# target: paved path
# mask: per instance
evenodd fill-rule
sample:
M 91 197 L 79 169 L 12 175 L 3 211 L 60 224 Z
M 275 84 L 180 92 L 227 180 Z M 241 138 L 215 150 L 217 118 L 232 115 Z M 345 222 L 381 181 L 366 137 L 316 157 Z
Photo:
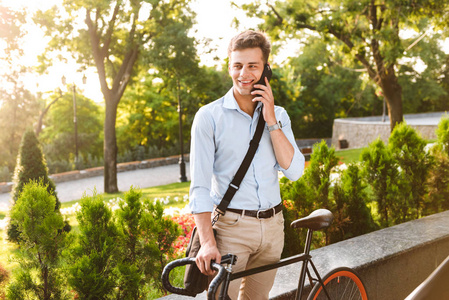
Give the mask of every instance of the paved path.
M 117 178 L 119 191 L 127 191 L 132 185 L 136 187 L 143 188 L 162 185 L 179 182 L 179 178 L 180 172 L 178 163 L 171 165 L 145 169 L 141 169 L 124 172 L 118 172 Z M 81 198 L 85 192 L 89 195 L 95 188 L 99 194 L 104 192 L 104 187 L 103 176 L 98 176 L 79 180 L 57 183 L 56 186 L 56 191 L 61 202 L 67 202 Z M 0 211 L 7 210 L 10 202 L 10 193 L 0 194 Z M 190 174 L 189 163 L 186 163 L 186 172 L 188 180 L 190 180 Z

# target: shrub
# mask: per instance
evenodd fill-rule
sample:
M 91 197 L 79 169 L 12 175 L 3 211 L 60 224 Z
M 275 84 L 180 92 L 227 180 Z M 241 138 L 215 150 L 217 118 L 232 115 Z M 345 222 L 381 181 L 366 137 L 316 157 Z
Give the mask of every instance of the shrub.
M 286 178 L 282 178 L 280 183 L 281 189 L 281 196 L 284 201 L 284 214 L 285 222 L 284 228 L 286 244 L 285 244 L 282 256 L 285 257 L 299 253 L 304 247 L 303 243 L 306 235 L 306 231 L 293 229 L 289 226 L 291 222 L 300 217 L 305 217 L 314 210 L 320 208 L 330 208 L 331 205 L 329 197 L 329 192 L 331 181 L 330 176 L 331 170 L 338 164 L 338 159 L 335 155 L 335 148 L 329 149 L 325 141 L 314 145 L 309 167 L 305 169 L 304 174 L 297 182 L 291 182 Z M 320 235 L 316 234 L 314 237 L 314 244 L 317 246 L 324 244 Z M 292 209 L 287 208 L 292 206 Z
M 436 130 L 437 138 L 437 145 L 439 145 L 444 153 L 449 156 L 449 116 L 446 114 L 440 121 Z
M 405 123 L 401 123 L 395 127 L 389 139 L 389 148 L 400 169 L 399 178 L 399 184 L 400 194 L 402 199 L 399 198 L 400 204 L 399 208 L 396 212 L 396 219 L 401 222 L 421 217 L 424 204 L 424 199 L 427 193 L 427 178 L 434 159 L 429 153 L 425 151 L 426 141 L 419 136 L 416 131 Z
M 114 289 L 116 286 L 116 278 L 115 269 L 117 265 L 118 245 L 118 233 L 117 228 L 112 218 L 112 212 L 105 204 L 101 196 L 95 194 L 91 197 L 84 196 L 80 202 L 81 208 L 77 215 L 77 219 L 79 224 L 79 234 L 73 235 L 74 241 L 73 247 L 69 250 L 69 259 L 70 265 L 68 269 L 68 281 L 72 287 L 81 299 L 110 299 L 113 295 Z
M 372 188 L 374 199 L 377 203 L 377 210 L 380 217 L 380 222 L 382 226 L 387 227 L 391 225 L 391 215 L 395 200 L 399 197 L 399 192 L 397 180 L 398 172 L 397 166 L 389 150 L 380 138 L 378 138 L 373 142 L 362 152 L 361 157 L 363 164 L 363 173 L 366 180 Z
M 365 189 L 365 185 L 362 181 L 361 172 L 359 168 L 356 164 L 350 164 L 347 169 L 342 172 L 340 179 L 335 185 L 333 194 L 336 203 L 337 209 L 342 215 L 341 219 L 345 219 L 349 220 L 340 226 L 339 231 L 335 231 L 331 238 L 331 242 L 334 242 L 368 233 L 374 231 L 376 227 L 366 203 L 368 198 Z
M 48 172 L 45 160 L 43 156 L 41 148 L 33 130 L 27 130 L 23 136 L 20 148 L 14 176 L 14 184 L 12 192 L 14 202 L 17 200 L 25 185 L 32 180 L 39 181 L 47 188 L 48 193 L 52 194 L 55 199 L 55 210 L 59 210 L 60 204 L 55 191 L 56 187 L 53 181 L 48 176 Z M 19 234 L 16 223 L 11 221 L 7 231 L 8 239 L 14 242 L 18 242 Z M 13 221 L 13 217 L 11 217 L 12 221 Z
M 430 214 L 449 209 L 449 116 L 446 115 L 439 123 L 436 131 L 437 137 L 437 142 L 431 150 L 435 158 L 435 165 L 431 168 L 428 180 L 429 188 L 428 200 L 426 203 L 425 214 Z
M 60 254 L 65 245 L 65 236 L 63 219 L 59 211 L 55 211 L 56 200 L 54 196 L 48 192 L 48 187 L 41 182 L 39 183 L 33 181 L 23 186 L 23 190 L 16 202 L 10 213 L 12 222 L 16 225 L 20 233 L 20 252 L 22 256 L 19 262 L 21 268 L 18 273 L 15 279 L 8 288 L 8 299 L 26 299 L 30 298 L 47 299 L 65 299 L 67 296 L 64 291 L 64 278 L 61 273 L 60 262 Z

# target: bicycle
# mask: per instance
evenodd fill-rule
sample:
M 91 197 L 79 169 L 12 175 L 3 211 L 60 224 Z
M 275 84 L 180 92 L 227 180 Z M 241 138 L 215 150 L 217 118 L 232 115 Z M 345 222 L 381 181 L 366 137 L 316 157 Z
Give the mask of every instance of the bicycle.
M 291 222 L 291 227 L 296 228 L 308 228 L 304 252 L 281 260 L 279 262 L 243 271 L 232 273 L 232 266 L 238 258 L 234 254 L 223 255 L 221 264 L 211 262 L 212 268 L 219 272 L 210 283 L 207 295 L 207 299 L 214 299 L 218 288 L 221 284 L 220 294 L 218 299 L 227 299 L 227 291 L 230 281 L 252 275 L 257 273 L 275 269 L 298 262 L 303 262 L 302 265 L 295 299 L 302 299 L 305 289 L 305 280 L 307 275 L 311 289 L 307 299 L 310 300 L 319 300 L 323 299 L 334 300 L 353 300 L 357 299 L 368 300 L 366 289 L 362 281 L 355 271 L 350 268 L 342 267 L 332 270 L 322 278 L 321 277 L 313 262 L 310 253 L 313 232 L 327 227 L 332 223 L 333 215 L 329 210 L 323 209 L 317 209 L 308 216 Z M 162 276 L 162 282 L 165 289 L 172 293 L 190 296 L 196 296 L 185 289 L 172 286 L 169 280 L 170 271 L 176 267 L 195 263 L 195 258 L 185 258 L 172 261 L 164 268 Z M 309 267 L 313 270 L 313 276 Z

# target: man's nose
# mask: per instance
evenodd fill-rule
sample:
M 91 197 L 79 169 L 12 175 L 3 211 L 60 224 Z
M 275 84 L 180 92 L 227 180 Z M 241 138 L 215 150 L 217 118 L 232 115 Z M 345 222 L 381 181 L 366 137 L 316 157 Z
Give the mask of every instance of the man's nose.
M 249 67 L 245 66 L 243 66 L 240 71 L 240 76 L 244 76 L 250 74 L 249 69 Z

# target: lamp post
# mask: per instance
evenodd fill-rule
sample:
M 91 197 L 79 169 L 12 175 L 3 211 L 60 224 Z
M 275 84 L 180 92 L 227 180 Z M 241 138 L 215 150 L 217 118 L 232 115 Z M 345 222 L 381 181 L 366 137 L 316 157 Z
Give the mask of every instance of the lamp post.
M 73 104 L 73 113 L 74 113 L 73 117 L 74 129 L 75 149 L 75 166 L 77 166 L 78 160 L 78 139 L 77 112 L 76 93 L 76 84 L 74 83 L 72 84 Z M 63 85 L 66 85 L 66 77 L 63 75 L 61 79 Z M 85 75 L 82 76 L 83 84 L 86 84 L 87 79 Z
M 180 182 L 186 182 L 187 180 L 185 167 L 184 154 L 183 143 L 182 122 L 182 112 L 181 108 L 182 108 L 181 104 L 180 91 L 180 84 L 178 79 L 177 82 L 177 90 L 178 106 L 179 126 L 179 134 L 180 152 L 181 152 L 179 161 L 180 169 Z

